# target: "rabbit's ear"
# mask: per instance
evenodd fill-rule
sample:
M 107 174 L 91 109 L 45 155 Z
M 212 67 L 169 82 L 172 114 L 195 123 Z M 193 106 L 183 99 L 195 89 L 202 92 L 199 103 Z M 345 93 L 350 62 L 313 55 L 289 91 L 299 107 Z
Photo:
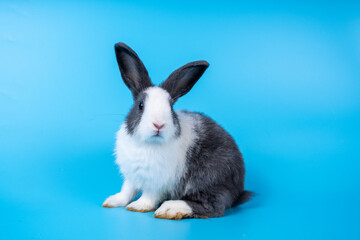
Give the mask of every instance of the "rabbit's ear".
M 170 75 L 166 81 L 162 83 L 161 87 L 167 90 L 170 94 L 174 102 L 180 97 L 184 95 L 189 92 L 194 85 L 203 74 L 209 65 L 208 61 L 194 61 L 196 62 L 191 62 L 183 66 L 176 70 Z
M 135 52 L 129 47 L 123 43 L 115 43 L 115 49 L 116 57 L 121 74 L 122 78 L 126 85 L 131 91 L 135 99 L 139 93 L 146 88 L 152 85 L 150 78 L 146 69 L 144 65 Z

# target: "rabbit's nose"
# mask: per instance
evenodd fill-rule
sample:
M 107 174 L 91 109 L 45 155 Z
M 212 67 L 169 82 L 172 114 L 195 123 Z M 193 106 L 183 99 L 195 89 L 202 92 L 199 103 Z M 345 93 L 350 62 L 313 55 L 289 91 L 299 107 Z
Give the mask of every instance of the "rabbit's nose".
M 152 124 L 156 127 L 155 128 L 159 130 L 163 128 L 165 124 L 161 124 L 161 125 L 154 123 Z

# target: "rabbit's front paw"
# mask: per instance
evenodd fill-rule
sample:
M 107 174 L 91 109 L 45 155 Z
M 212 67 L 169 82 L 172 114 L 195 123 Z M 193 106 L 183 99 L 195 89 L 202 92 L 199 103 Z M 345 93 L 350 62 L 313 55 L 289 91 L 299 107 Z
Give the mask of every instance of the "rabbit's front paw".
M 155 211 L 157 204 L 153 201 L 149 199 L 139 198 L 138 200 L 133 202 L 126 206 L 126 209 L 130 211 L 143 212 L 148 212 Z
M 123 207 L 127 205 L 129 202 L 128 198 L 127 198 L 120 193 L 118 193 L 116 194 L 111 196 L 106 199 L 102 205 L 102 207 L 111 208 L 119 207 Z

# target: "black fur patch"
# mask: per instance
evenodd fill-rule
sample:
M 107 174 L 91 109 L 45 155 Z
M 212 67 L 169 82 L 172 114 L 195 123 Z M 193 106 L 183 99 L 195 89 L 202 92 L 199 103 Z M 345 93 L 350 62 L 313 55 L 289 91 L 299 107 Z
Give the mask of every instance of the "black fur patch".
M 185 200 L 192 209 L 194 213 L 194 217 L 219 217 L 223 215 L 226 208 L 229 208 L 241 202 L 244 190 L 244 181 L 245 171 L 243 158 L 233 138 L 219 125 L 211 119 L 199 113 L 185 112 L 200 120 L 194 127 L 199 139 L 190 148 L 187 155 L 187 171 L 180 183 L 177 190 L 177 198 Z
M 175 133 L 175 137 L 179 137 L 181 133 L 181 130 L 178 117 L 174 110 L 173 109 L 173 104 L 172 106 L 170 101 L 170 103 L 171 109 L 173 121 L 173 123 L 176 129 Z
M 144 106 L 143 110 L 139 110 L 138 106 L 141 101 L 144 102 L 147 96 L 145 92 L 143 91 L 139 94 L 138 94 L 134 102 L 134 104 L 127 116 L 125 121 L 128 134 L 133 135 L 136 128 L 139 124 L 141 120 L 141 118 L 145 109 L 145 108 L 150 107 L 145 105 Z

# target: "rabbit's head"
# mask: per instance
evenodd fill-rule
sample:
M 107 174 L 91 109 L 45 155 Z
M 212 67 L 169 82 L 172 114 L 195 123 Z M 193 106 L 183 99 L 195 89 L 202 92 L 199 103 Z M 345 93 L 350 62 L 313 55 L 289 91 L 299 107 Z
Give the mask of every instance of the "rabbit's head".
M 135 52 L 129 47 L 122 43 L 117 43 L 115 46 L 116 57 L 123 81 L 130 90 L 133 96 L 134 104 L 126 119 L 126 126 L 128 134 L 133 136 L 137 139 L 144 142 L 152 142 L 161 143 L 166 142 L 180 135 L 181 131 L 178 118 L 172 107 L 177 99 L 189 92 L 194 85 L 202 75 L 209 65 L 206 61 L 198 61 L 189 63 L 173 72 L 159 87 L 152 84 L 146 68 Z

